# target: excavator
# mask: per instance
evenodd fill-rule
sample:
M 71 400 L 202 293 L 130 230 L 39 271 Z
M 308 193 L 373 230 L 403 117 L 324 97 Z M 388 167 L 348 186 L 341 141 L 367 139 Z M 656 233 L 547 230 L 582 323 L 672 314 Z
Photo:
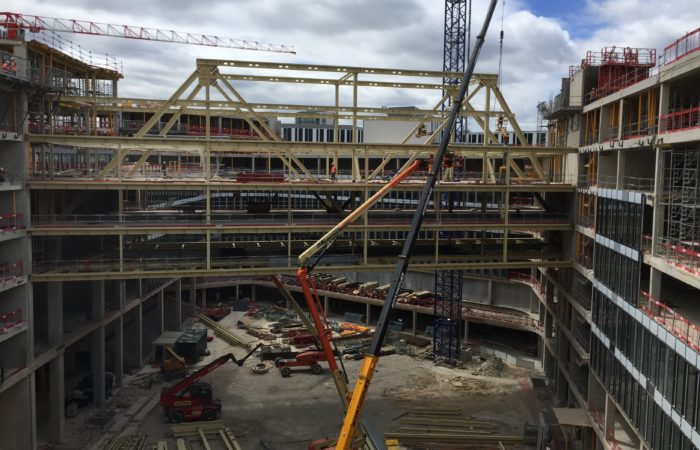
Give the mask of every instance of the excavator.
M 199 420 L 212 421 L 218 417 L 222 408 L 220 399 L 213 399 L 213 392 L 210 384 L 200 381 L 203 377 L 225 364 L 230 360 L 240 366 L 263 344 L 259 344 L 240 360 L 231 353 L 220 356 L 199 370 L 191 374 L 172 386 L 161 391 L 160 400 L 160 405 L 163 409 L 164 415 L 169 422 L 176 423 Z
M 390 315 L 404 282 L 411 255 L 417 239 L 430 198 L 445 157 L 450 139 L 448 133 L 444 133 L 431 165 L 401 253 L 398 259 L 391 285 L 387 293 L 369 349 L 362 362 L 358 379 L 351 394 L 347 389 L 347 378 L 338 367 L 331 344 L 331 333 L 322 310 L 313 280 L 309 275 L 326 250 L 330 248 L 345 227 L 354 220 L 420 165 L 419 161 L 415 161 L 371 197 L 298 257 L 299 268 L 297 274 L 306 302 L 312 316 L 318 342 L 331 371 L 345 410 L 345 417 L 337 440 L 333 441 L 324 440 L 311 442 L 309 450 L 331 449 L 350 450 L 361 445 L 357 435 L 358 424 L 366 396 L 376 367 L 383 342 L 388 330 Z M 482 46 L 498 0 L 491 0 L 483 26 L 477 38 L 457 94 L 453 99 L 452 108 L 445 124 L 444 130 L 451 130 L 461 109 Z M 314 257 L 314 261 L 308 262 Z

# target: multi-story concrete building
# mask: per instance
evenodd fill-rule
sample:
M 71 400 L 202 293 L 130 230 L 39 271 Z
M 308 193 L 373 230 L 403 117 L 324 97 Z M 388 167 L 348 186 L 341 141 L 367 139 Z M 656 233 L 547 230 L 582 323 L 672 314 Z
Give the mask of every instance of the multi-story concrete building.
M 270 283 L 261 276 L 296 272 L 296 255 L 336 223 L 344 211 L 370 197 L 391 176 L 417 158 L 428 159 L 435 151 L 434 136 L 423 132 L 433 124 L 438 135 L 447 114 L 439 109 L 444 79 L 460 75 L 429 71 L 211 60 L 198 60 L 193 74 L 167 99 L 131 99 L 118 97 L 119 72 L 96 67 L 20 35 L 2 35 L 0 56 L 11 64 L 0 75 L 0 153 L 2 210 L 0 310 L 0 410 L 23 406 L 0 422 L 0 433 L 7 448 L 31 448 L 66 441 L 66 412 L 76 385 L 99 407 L 129 372 L 150 360 L 153 342 L 165 331 L 178 329 L 221 286 L 237 286 L 253 299 L 260 290 L 271 296 Z M 541 282 L 534 270 L 570 267 L 565 245 L 573 227 L 567 210 L 575 189 L 566 160 L 576 149 L 543 146 L 523 133 L 500 92 L 495 74 L 474 74 L 471 95 L 493 99 L 483 111 L 467 102 L 461 116 L 480 125 L 483 139 L 450 147 L 455 172 L 438 183 L 414 252 L 407 287 L 425 290 L 435 286 L 435 272 L 455 271 L 466 301 L 455 312 L 463 337 L 474 337 L 482 325 L 524 334 L 535 359 L 545 354 Z M 359 281 L 387 281 L 424 182 L 423 173 L 397 187 L 338 239 L 316 271 L 339 273 Z M 276 78 L 275 83 L 318 85 L 333 89 L 418 89 L 436 92 L 434 109 L 387 108 L 353 103 L 316 106 L 256 103 L 232 86 L 242 80 L 270 83 L 270 78 L 250 74 L 249 66 L 263 72 L 273 70 L 295 75 Z M 334 309 L 358 309 L 370 323 L 383 299 L 329 291 L 323 291 Z M 396 314 L 415 332 L 433 324 L 433 303 L 422 298 L 420 303 L 399 302 Z M 323 136 L 297 139 L 282 124 L 294 120 L 289 129 L 324 131 Z M 504 145 L 498 123 L 510 123 L 512 145 Z M 368 131 L 383 120 L 397 129 Z M 328 177 L 332 162 L 340 169 L 336 182 Z
M 697 301 L 700 297 L 700 171 L 700 92 L 698 88 L 700 79 L 699 29 L 667 46 L 657 60 L 655 49 L 612 47 L 588 53 L 579 66 L 571 67 L 558 96 L 539 107 L 548 121 L 551 144 L 579 147 L 578 155 L 570 155 L 570 167 L 578 166 L 577 194 L 572 208 L 576 213 L 574 237 L 570 243 L 573 254 L 573 269 L 544 273 L 545 287 L 545 368 L 563 405 L 584 408 L 599 439 L 596 448 L 687 449 L 700 447 L 700 422 L 698 377 L 700 342 Z

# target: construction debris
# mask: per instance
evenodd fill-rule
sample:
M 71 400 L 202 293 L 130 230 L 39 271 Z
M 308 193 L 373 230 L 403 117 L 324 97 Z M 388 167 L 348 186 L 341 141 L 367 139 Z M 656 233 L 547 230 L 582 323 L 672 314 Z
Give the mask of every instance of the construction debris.
M 448 443 L 453 445 L 494 444 L 504 443 L 511 444 L 521 444 L 525 440 L 523 436 L 506 436 L 497 434 L 498 425 L 490 422 L 475 420 L 471 417 L 464 417 L 459 409 L 445 408 L 429 408 L 417 408 L 408 414 L 398 418 L 399 426 L 397 431 L 385 433 L 385 439 L 395 439 L 402 445 L 419 445 L 433 448 L 432 445 Z
M 472 373 L 473 375 L 493 377 L 502 377 L 505 367 L 504 363 L 501 359 L 497 357 L 486 359 L 486 360 L 477 367 Z
M 118 436 L 113 439 L 104 445 L 103 450 L 140 450 L 144 449 L 147 440 L 147 436 L 142 434 L 130 434 L 126 435 Z
M 226 449 L 235 450 L 242 450 L 236 439 L 231 429 L 224 426 L 222 421 L 211 421 L 209 422 L 195 422 L 178 424 L 171 427 L 171 433 L 173 437 L 178 438 L 178 448 L 180 448 L 181 438 L 185 438 L 198 436 L 204 448 L 208 449 L 212 448 L 210 440 L 220 441 Z
M 208 317 L 203 315 L 199 315 L 199 320 L 209 328 L 213 330 L 215 334 L 228 343 L 233 346 L 238 346 L 249 350 L 250 346 L 248 341 L 229 330 L 220 325 Z

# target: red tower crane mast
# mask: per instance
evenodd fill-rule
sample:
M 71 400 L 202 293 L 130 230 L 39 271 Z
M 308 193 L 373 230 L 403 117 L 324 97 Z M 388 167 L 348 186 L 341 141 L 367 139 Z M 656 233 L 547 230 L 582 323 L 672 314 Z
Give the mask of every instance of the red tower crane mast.
M 217 36 L 125 25 L 120 25 L 73 19 L 65 19 L 8 12 L 0 12 L 0 28 L 6 28 L 6 39 L 20 39 L 22 29 L 34 33 L 46 31 L 116 37 L 122 38 L 186 44 L 226 48 L 296 54 L 294 47 L 289 45 L 264 43 L 256 41 L 230 38 Z

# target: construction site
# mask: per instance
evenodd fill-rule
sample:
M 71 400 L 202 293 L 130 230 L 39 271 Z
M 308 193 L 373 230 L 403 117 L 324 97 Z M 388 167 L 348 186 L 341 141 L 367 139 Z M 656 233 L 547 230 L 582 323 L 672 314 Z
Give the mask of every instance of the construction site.
M 291 55 L 300 48 L 165 30 L 14 13 L 0 13 L 0 407 L 0 449 L 284 450 L 289 449 L 700 450 L 700 282 L 700 27 L 659 49 L 631 47 L 635 42 L 615 42 L 561 68 L 561 83 L 549 99 L 531 98 L 537 127 L 522 128 L 501 88 L 499 74 L 475 71 L 489 27 L 497 29 L 497 1 L 491 0 L 486 16 L 473 14 L 470 0 L 445 0 L 443 68 L 338 66 L 336 61 L 226 59 L 228 49 Z M 118 94 L 129 76 L 115 57 L 97 59 L 61 46 L 74 34 L 96 36 L 215 48 L 222 57 L 182 61 L 192 73 L 161 98 L 133 98 Z M 370 103 L 375 91 L 395 99 L 418 91 L 431 105 Z M 295 92 L 314 92 L 301 105 Z M 275 104 L 258 95 L 271 91 Z

